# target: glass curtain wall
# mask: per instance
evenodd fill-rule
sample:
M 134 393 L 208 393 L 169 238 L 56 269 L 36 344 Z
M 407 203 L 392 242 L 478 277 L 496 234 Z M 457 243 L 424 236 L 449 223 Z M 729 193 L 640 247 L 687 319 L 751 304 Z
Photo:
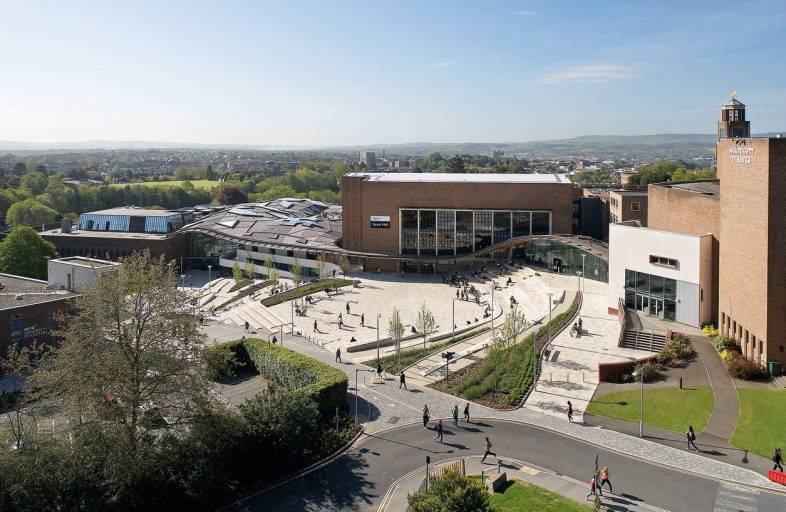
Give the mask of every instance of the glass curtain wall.
M 494 244 L 500 243 L 510 239 L 511 231 L 511 212 L 507 211 L 495 211 L 493 214 L 493 222 L 494 226 L 493 239 Z
M 467 254 L 473 252 L 473 211 L 462 211 L 460 210 L 455 212 L 456 224 L 456 254 Z
M 674 321 L 676 317 L 676 280 L 625 269 L 625 299 L 626 307 L 634 309 L 642 313 Z
M 608 282 L 608 262 L 593 254 L 586 252 L 579 248 L 553 240 L 530 240 L 523 249 L 523 257 L 528 265 L 544 268 L 555 272 L 555 265 L 560 274 L 571 274 L 575 276 L 576 272 L 582 271 L 582 263 L 587 278 L 593 280 L 604 282 Z M 514 252 L 514 257 L 518 257 L 522 252 L 518 250 Z M 582 254 L 586 255 L 582 262 Z
M 402 210 L 401 215 L 401 250 L 402 254 L 418 254 L 418 210 Z
M 436 255 L 436 211 L 432 210 L 419 210 L 419 242 L 420 254 L 425 255 Z
M 532 235 L 541 235 L 550 234 L 551 231 L 550 220 L 551 215 L 550 212 L 544 212 L 532 212 Z
M 512 212 L 512 236 L 515 238 L 530 235 L 531 217 L 531 212 Z
M 456 212 L 452 210 L 439 210 L 437 213 L 437 251 L 438 255 L 453 255 L 455 243 L 455 230 L 456 226 L 455 217 Z
M 492 235 L 493 215 L 491 211 L 475 211 L 475 251 L 488 247 L 492 245 Z

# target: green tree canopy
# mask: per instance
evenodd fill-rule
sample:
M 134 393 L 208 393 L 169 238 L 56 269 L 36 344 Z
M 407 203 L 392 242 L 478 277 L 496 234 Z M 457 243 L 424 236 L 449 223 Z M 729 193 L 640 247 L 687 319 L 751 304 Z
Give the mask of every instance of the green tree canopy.
M 13 204 L 9 208 L 6 215 L 6 219 L 9 224 L 16 226 L 21 225 L 30 226 L 41 225 L 54 222 L 60 217 L 57 211 L 43 204 L 37 199 L 30 198 Z
M 23 175 L 20 183 L 22 187 L 30 191 L 33 195 L 37 195 L 43 192 L 48 187 L 48 178 L 44 173 L 37 171 L 29 172 Z
M 0 272 L 38 279 L 47 279 L 47 257 L 54 258 L 58 256 L 54 245 L 40 237 L 32 228 L 25 226 L 18 226 L 13 228 L 0 245 Z

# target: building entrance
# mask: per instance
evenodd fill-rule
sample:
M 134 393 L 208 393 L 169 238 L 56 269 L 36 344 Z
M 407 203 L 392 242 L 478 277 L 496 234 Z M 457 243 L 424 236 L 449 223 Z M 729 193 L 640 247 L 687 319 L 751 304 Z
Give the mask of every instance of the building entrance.
M 644 295 L 640 294 L 636 294 L 636 310 L 643 313 L 648 314 L 650 313 L 649 304 L 649 296 Z

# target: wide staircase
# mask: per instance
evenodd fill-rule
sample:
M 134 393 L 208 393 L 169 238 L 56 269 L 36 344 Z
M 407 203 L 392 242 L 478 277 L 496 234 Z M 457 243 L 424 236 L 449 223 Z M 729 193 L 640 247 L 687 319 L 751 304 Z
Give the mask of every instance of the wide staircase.
M 221 314 L 222 320 L 243 326 L 248 322 L 250 327 L 257 329 L 266 329 L 269 331 L 277 330 L 279 326 L 289 324 L 272 311 L 258 302 L 251 299 L 236 306 Z
M 653 352 L 660 352 L 665 346 L 667 340 L 665 334 L 649 330 L 625 329 L 621 346 L 627 348 L 639 350 L 645 350 Z

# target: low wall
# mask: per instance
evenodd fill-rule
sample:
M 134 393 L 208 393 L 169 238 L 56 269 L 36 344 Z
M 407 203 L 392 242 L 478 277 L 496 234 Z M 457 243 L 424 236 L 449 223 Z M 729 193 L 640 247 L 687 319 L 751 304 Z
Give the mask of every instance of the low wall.
M 652 355 L 633 361 L 625 361 L 610 363 L 598 363 L 599 381 L 602 382 L 615 382 L 623 375 L 632 373 L 636 365 L 642 363 L 649 361 L 654 361 L 657 355 Z

